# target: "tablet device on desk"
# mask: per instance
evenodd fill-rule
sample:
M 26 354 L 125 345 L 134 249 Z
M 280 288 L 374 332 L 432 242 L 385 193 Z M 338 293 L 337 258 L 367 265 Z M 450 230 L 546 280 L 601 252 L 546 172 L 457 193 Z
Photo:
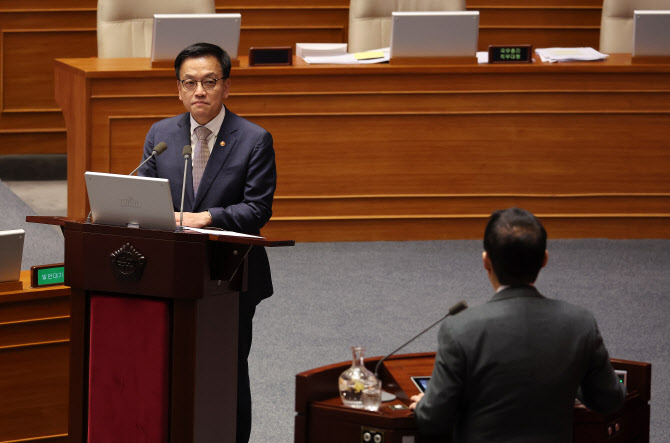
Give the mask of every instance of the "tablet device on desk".
M 441 11 L 439 12 L 393 12 L 390 51 L 391 58 L 396 57 L 474 57 L 477 50 L 479 22 L 479 11 Z
M 634 15 L 633 48 L 632 56 L 670 56 L 670 10 L 635 10 Z
M 20 278 L 25 231 L 21 228 L 16 230 L 10 230 L 0 231 L 0 282 L 5 282 L 18 281 Z
M 430 376 L 414 376 L 410 378 L 420 391 L 420 392 L 425 393 L 426 391 L 431 378 Z
M 153 35 L 151 57 L 151 61 L 173 61 L 181 50 L 194 43 L 205 42 L 218 45 L 228 53 L 231 59 L 236 59 L 238 54 L 241 20 L 241 14 L 236 13 L 232 14 L 154 14 Z
M 85 172 L 85 179 L 92 215 L 92 223 L 174 231 L 176 227 L 174 211 L 169 183 L 167 179 L 121 175 L 95 172 Z

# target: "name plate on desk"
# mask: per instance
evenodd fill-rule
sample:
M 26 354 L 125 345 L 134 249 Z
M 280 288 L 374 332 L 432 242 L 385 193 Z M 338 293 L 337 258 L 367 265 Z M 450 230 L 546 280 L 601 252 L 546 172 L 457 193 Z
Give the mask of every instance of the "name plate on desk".
M 64 264 L 62 263 L 55 264 L 32 266 L 30 270 L 31 276 L 31 287 L 33 288 L 56 285 L 64 285 Z
M 510 63 L 532 63 L 532 45 L 490 45 L 488 51 L 488 63 L 492 64 L 497 63 L 501 63 L 505 64 Z

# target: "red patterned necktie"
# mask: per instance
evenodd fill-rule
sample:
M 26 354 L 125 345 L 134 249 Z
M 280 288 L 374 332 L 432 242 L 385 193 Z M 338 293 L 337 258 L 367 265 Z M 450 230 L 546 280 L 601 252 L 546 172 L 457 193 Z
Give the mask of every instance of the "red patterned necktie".
M 195 156 L 193 160 L 193 183 L 194 195 L 197 194 L 198 187 L 202 178 L 210 153 L 206 139 L 212 133 L 206 126 L 200 126 L 194 129 L 197 139 L 195 150 Z

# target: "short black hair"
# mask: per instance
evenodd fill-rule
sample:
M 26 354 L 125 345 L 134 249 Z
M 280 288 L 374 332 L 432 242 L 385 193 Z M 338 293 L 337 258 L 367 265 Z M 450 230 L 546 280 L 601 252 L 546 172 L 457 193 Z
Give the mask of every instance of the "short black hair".
M 541 222 L 531 213 L 523 209 L 514 207 L 493 212 L 486 227 L 484 237 L 484 248 L 490 258 L 494 272 L 499 282 L 503 285 L 517 286 L 534 283 L 543 264 L 546 248 L 547 233 Z
M 205 56 L 213 56 L 218 60 L 221 67 L 224 80 L 229 78 L 231 69 L 231 59 L 227 52 L 218 46 L 213 44 L 200 42 L 190 45 L 181 51 L 176 58 L 174 64 L 177 80 L 180 80 L 180 68 L 185 59 Z

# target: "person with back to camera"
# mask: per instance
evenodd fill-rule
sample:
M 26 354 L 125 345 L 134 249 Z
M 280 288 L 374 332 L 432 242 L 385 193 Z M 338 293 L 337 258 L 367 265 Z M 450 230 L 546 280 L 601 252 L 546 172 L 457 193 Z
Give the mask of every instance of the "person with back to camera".
M 184 225 L 197 228 L 214 227 L 247 234 L 257 235 L 270 218 L 277 177 L 272 136 L 268 131 L 229 111 L 222 102 L 229 97 L 231 62 L 229 55 L 218 46 L 207 43 L 196 43 L 182 50 L 175 60 L 178 95 L 184 106 L 189 112 L 159 121 L 152 126 L 146 137 L 144 148 L 144 159 L 150 156 L 154 147 L 161 142 L 166 142 L 170 149 L 159 157 L 151 158 L 137 175 L 169 179 L 176 220 L 179 224 L 184 165 L 182 146 L 193 145 L 192 161 L 188 162 L 184 206 Z M 239 297 L 237 416 L 237 442 L 248 442 L 251 429 L 251 395 L 247 361 L 252 341 L 252 322 L 257 303 L 273 294 L 273 289 L 268 258 L 264 247 L 253 246 L 248 256 L 248 288 Z
M 595 319 L 589 311 L 569 303 L 544 297 L 533 285 L 540 271 L 547 263 L 546 232 L 540 221 L 532 214 L 519 208 L 510 208 L 492 213 L 485 231 L 484 240 L 483 264 L 496 294 L 486 304 L 467 310 L 443 322 L 438 333 L 438 349 L 431 379 L 426 393 L 413 396 L 410 408 L 414 410 L 419 431 L 428 435 L 453 435 L 453 442 L 501 442 L 564 443 L 573 441 L 573 411 L 576 396 L 590 409 L 603 413 L 613 412 L 622 406 L 626 394 L 613 369 Z

